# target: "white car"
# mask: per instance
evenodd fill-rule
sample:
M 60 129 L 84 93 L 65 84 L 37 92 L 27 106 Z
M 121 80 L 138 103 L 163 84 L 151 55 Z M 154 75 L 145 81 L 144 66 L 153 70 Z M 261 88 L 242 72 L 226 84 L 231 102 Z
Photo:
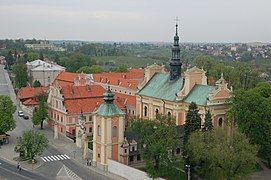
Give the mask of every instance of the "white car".
M 18 111 L 18 115 L 19 117 L 23 117 L 24 115 L 23 111 Z

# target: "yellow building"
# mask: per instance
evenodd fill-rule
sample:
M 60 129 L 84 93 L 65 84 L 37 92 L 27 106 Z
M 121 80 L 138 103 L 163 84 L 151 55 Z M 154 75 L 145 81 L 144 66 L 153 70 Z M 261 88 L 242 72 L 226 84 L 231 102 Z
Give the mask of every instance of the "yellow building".
M 176 120 L 176 125 L 182 125 L 185 123 L 186 113 L 191 102 L 195 102 L 197 105 L 203 121 L 206 111 L 210 109 L 213 119 L 214 126 L 223 126 L 227 111 L 229 108 L 227 104 L 231 92 L 228 88 L 222 74 L 220 79 L 217 81 L 216 86 L 211 86 L 207 84 L 207 78 L 204 70 L 196 67 L 190 68 L 182 74 L 182 65 L 180 57 L 179 37 L 177 31 L 178 26 L 176 24 L 176 33 L 174 37 L 174 44 L 172 50 L 172 58 L 170 61 L 170 74 L 166 74 L 161 66 L 153 65 L 146 68 L 145 79 L 142 84 L 139 91 L 136 96 L 136 115 L 141 118 L 148 119 L 154 119 L 158 113 L 174 117 Z

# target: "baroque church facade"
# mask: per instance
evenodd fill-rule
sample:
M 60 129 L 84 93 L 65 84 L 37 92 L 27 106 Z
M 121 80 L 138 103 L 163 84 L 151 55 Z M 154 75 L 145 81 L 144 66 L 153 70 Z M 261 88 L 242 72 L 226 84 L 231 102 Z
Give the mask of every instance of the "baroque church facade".
M 154 65 L 148 68 L 149 73 L 145 73 L 145 80 L 141 86 L 139 91 L 136 95 L 136 115 L 141 118 L 146 119 L 154 119 L 158 113 L 174 117 L 176 121 L 176 125 L 184 125 L 186 116 L 190 102 L 195 102 L 198 106 L 199 112 L 203 122 L 206 111 L 210 110 L 213 118 L 213 122 L 214 126 L 224 126 L 225 120 L 227 116 L 226 114 L 229 109 L 227 105 L 231 91 L 227 86 L 227 84 L 223 76 L 217 81 L 215 86 L 208 85 L 207 80 L 206 71 L 195 67 L 188 69 L 184 72 L 182 72 L 182 65 L 180 53 L 178 30 L 178 25 L 176 25 L 176 33 L 174 37 L 174 42 L 172 50 L 172 57 L 169 64 L 170 66 L 170 73 L 168 74 L 164 72 L 163 67 L 156 65 Z

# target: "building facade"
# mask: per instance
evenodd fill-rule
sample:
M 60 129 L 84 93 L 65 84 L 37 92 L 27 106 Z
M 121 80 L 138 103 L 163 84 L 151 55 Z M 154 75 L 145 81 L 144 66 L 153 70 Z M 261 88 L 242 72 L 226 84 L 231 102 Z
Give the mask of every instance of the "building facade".
M 176 33 L 174 37 L 174 42 L 172 50 L 172 57 L 170 61 L 170 74 L 165 73 L 158 69 L 148 78 L 150 79 L 142 84 L 139 91 L 136 95 L 136 115 L 141 118 L 148 119 L 154 119 L 158 113 L 174 117 L 177 126 L 185 124 L 186 115 L 188 111 L 188 108 L 191 102 L 195 102 L 198 106 L 199 112 L 203 122 L 206 111 L 210 109 L 213 119 L 213 124 L 216 126 L 224 126 L 224 122 L 227 116 L 226 114 L 229 109 L 227 105 L 231 91 L 228 87 L 223 76 L 217 81 L 216 86 L 211 86 L 207 84 L 207 78 L 205 74 L 206 72 L 202 69 L 195 67 L 188 69 L 184 72 L 182 72 L 182 63 L 180 57 L 179 37 L 177 31 L 177 24 L 176 26 Z
M 60 72 L 65 71 L 65 68 L 54 63 L 48 63 L 44 61 L 37 59 L 39 60 L 31 61 L 33 62 L 28 62 L 26 63 L 28 72 L 28 76 L 30 77 L 30 86 L 32 86 L 35 81 L 39 81 L 40 82 L 42 86 L 47 86 L 51 84 L 59 74 Z

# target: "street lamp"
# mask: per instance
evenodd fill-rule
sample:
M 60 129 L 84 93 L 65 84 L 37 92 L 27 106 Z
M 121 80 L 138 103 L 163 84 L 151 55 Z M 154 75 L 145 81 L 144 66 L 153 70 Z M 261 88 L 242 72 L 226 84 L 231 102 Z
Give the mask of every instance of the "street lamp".
M 190 165 L 188 164 L 184 166 L 188 169 L 188 171 L 187 175 L 188 175 L 187 179 L 190 180 Z

